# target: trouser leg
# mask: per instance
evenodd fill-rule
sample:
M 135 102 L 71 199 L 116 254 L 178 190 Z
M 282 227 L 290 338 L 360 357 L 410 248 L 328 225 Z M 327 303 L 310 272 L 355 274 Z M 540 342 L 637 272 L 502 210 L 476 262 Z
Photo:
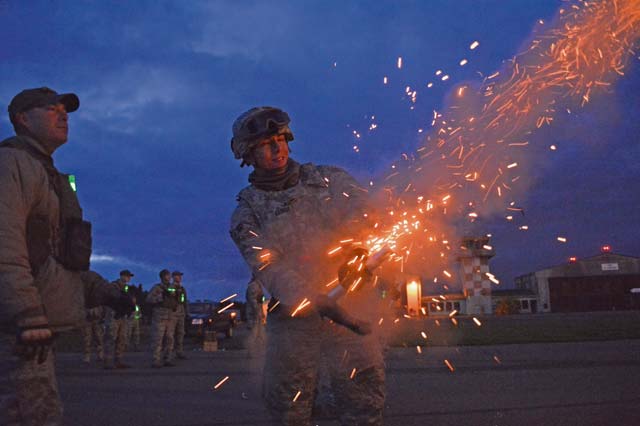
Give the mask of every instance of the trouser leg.
M 117 361 L 122 361 L 123 356 L 126 348 L 127 340 L 127 318 L 122 319 L 118 321 L 116 336 L 115 357 Z
M 92 350 L 92 323 L 88 321 L 82 325 L 81 329 L 83 340 L 83 360 L 89 363 Z
M 167 322 L 165 327 L 166 331 L 165 336 L 165 344 L 164 357 L 167 362 L 172 362 L 174 358 L 174 352 L 173 354 L 174 349 L 175 335 L 175 323 L 176 325 L 175 317 L 171 316 Z
M 374 366 L 361 371 L 356 371 L 355 375 L 351 378 L 352 371 L 347 371 L 343 369 L 337 371 L 332 378 L 332 385 L 335 395 L 336 407 L 339 414 L 339 418 L 341 426 L 383 426 L 383 412 L 385 397 L 385 372 L 383 366 Z
M 118 332 L 118 323 L 116 320 L 112 320 L 107 323 L 106 329 L 105 348 L 105 365 L 109 366 L 113 364 L 114 356 L 116 348 L 116 343 Z
M 152 332 L 151 345 L 154 363 L 161 363 L 163 356 L 163 342 L 165 335 L 167 331 L 167 322 L 168 321 L 156 318 L 153 318 L 152 327 Z
M 50 348 L 46 361 L 39 365 L 36 360 L 28 361 L 13 355 L 15 336 L 4 335 L 0 337 L 0 424 L 14 426 L 62 426 L 62 416 L 63 412 L 55 376 L 55 368 L 54 351 Z
M 264 371 L 264 395 L 266 406 L 275 421 L 287 426 L 306 426 L 311 425 L 312 410 L 316 391 L 318 354 L 312 327 L 305 327 L 305 319 L 286 321 L 274 321 L 269 325 L 267 349 Z
M 180 315 L 182 316 L 178 316 L 176 323 L 175 344 L 176 353 L 180 355 L 184 355 L 184 350 L 183 343 L 184 345 L 185 328 L 185 319 L 184 315 Z
M 105 332 L 103 323 L 99 321 L 93 321 L 92 326 L 93 336 L 95 337 L 96 347 L 96 352 L 99 360 L 104 360 L 104 336 Z

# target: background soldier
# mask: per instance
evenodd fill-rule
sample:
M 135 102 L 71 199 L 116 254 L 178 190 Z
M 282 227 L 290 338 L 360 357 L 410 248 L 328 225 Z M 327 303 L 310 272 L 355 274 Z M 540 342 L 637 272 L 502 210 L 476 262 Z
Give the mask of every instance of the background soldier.
M 175 328 L 174 321 L 174 314 L 177 309 L 178 301 L 175 288 L 170 285 L 171 273 L 168 269 L 163 269 L 159 274 L 161 282 L 153 286 L 147 297 L 147 301 L 152 307 L 151 342 L 152 358 L 153 356 L 152 367 L 157 368 L 164 366 L 175 366 L 172 353 L 174 333 Z
M 249 283 L 245 294 L 246 304 L 245 306 L 247 326 L 250 332 L 247 339 L 247 347 L 249 356 L 252 357 L 260 355 L 264 346 L 266 336 L 265 331 L 266 318 L 264 306 L 265 297 L 262 286 L 258 280 L 253 277 Z
M 187 294 L 186 290 L 182 284 L 183 273 L 179 271 L 174 271 L 172 274 L 173 282 L 173 286 L 176 290 L 176 296 L 178 303 L 177 309 L 174 313 L 175 333 L 174 343 L 176 355 L 178 359 L 187 359 L 184 353 L 185 320 L 188 309 Z
M 106 332 L 106 343 L 105 360 L 104 369 L 120 368 L 119 369 L 129 368 L 129 366 L 123 362 L 123 358 L 127 343 L 128 331 L 128 318 L 117 314 L 113 309 L 106 308 L 105 318 Z M 120 271 L 120 278 L 111 284 L 123 295 L 129 295 L 129 283 L 134 274 L 127 270 Z M 114 353 L 115 355 L 115 365 L 114 362 Z
M 99 362 L 104 362 L 104 326 L 105 308 L 101 306 L 86 310 L 86 320 L 82 328 L 83 340 L 83 363 L 90 364 L 92 348 L 92 342 L 95 341 L 96 355 Z
M 85 321 L 86 309 L 107 303 L 120 312 L 130 312 L 132 301 L 121 297 L 101 276 L 89 270 L 91 247 L 91 224 L 83 220 L 82 210 L 68 175 L 62 174 L 54 167 L 52 153 L 68 140 L 68 113 L 78 110 L 79 100 L 75 93 L 59 94 L 47 87 L 24 90 L 14 97 L 8 107 L 9 117 L 17 136 L 4 140 L 0 146 L 0 279 L 0 424 L 45 425 L 62 425 L 62 407 L 55 378 L 54 357 L 51 347 L 55 333 L 76 328 Z
M 231 219 L 231 236 L 256 277 L 279 302 L 269 314 L 267 348 L 264 375 L 265 396 L 268 409 L 282 425 L 311 426 L 311 416 L 318 378 L 318 367 L 322 361 L 330 368 L 331 382 L 341 424 L 382 425 L 382 413 L 384 402 L 384 371 L 381 347 L 375 336 L 369 334 L 365 322 L 352 320 L 335 302 L 329 306 L 325 285 L 337 275 L 339 265 L 332 265 L 325 252 L 338 238 L 357 231 L 365 209 L 364 191 L 351 176 L 340 168 L 307 164 L 301 165 L 289 158 L 289 142 L 293 140 L 289 116 L 282 110 L 270 107 L 259 107 L 245 112 L 233 124 L 232 149 L 236 158 L 255 168 L 248 178 L 251 185 L 239 192 L 238 205 Z M 355 300 L 350 309 L 357 310 L 373 306 L 374 300 Z M 297 309 L 305 299 L 312 301 L 311 308 Z M 322 320 L 319 312 L 335 320 L 334 324 Z M 359 292 L 358 298 L 373 297 L 370 292 Z M 348 326 L 361 336 L 336 323 Z
M 139 350 L 140 344 L 140 324 L 142 317 L 142 311 L 137 302 L 134 308 L 134 312 L 130 315 L 128 319 L 127 338 L 127 347 L 132 344 L 134 352 L 135 351 Z M 136 301 L 142 300 L 141 299 L 140 293 L 136 288 L 135 293 Z M 136 287 L 130 287 L 130 292 L 131 289 Z

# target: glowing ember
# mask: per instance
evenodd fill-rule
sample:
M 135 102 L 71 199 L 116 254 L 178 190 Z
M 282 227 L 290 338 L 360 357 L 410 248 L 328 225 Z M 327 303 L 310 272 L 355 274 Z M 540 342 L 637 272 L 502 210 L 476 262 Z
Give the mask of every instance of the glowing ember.
M 231 303 L 221 309 L 217 311 L 218 314 L 221 313 L 230 308 L 233 306 L 234 306 L 234 302 Z
M 565 237 L 557 237 L 557 241 L 564 243 L 568 242 L 567 241 L 567 238 Z
M 455 370 L 451 363 L 450 364 L 449 360 L 445 359 L 444 362 L 447 367 L 448 367 L 451 372 L 454 372 Z
M 223 303 L 229 300 L 230 300 L 235 297 L 239 295 L 236 293 L 235 293 L 233 294 L 232 295 L 227 297 L 220 301 L 220 303 Z
M 296 402 L 301 394 L 301 391 L 300 390 L 298 391 L 297 392 L 292 401 L 292 402 Z
M 481 326 L 483 324 L 475 317 L 473 317 L 473 321 L 475 322 L 477 326 Z
M 229 378 L 229 376 L 226 376 L 221 380 L 214 386 L 214 390 L 216 390 L 226 382 Z

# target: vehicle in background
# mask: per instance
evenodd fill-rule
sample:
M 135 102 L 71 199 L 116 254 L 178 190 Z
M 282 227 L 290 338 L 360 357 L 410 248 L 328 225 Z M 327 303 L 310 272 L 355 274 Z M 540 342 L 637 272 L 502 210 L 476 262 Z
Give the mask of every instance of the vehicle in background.
M 232 337 L 234 328 L 239 318 L 236 310 L 229 309 L 219 312 L 223 307 L 218 303 L 211 301 L 196 301 L 188 304 L 188 312 L 186 320 L 186 335 L 198 338 L 202 338 L 205 331 L 214 331 L 223 333 L 227 337 Z

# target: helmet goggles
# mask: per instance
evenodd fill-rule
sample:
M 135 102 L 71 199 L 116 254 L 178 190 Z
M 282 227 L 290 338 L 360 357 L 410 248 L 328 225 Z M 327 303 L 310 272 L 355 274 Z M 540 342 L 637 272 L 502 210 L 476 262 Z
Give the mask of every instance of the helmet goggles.
M 246 133 L 243 136 L 247 139 L 252 139 L 277 133 L 281 128 L 287 125 L 291 121 L 287 113 L 281 110 L 275 109 L 269 109 L 260 112 L 250 117 L 243 123 L 243 127 Z

